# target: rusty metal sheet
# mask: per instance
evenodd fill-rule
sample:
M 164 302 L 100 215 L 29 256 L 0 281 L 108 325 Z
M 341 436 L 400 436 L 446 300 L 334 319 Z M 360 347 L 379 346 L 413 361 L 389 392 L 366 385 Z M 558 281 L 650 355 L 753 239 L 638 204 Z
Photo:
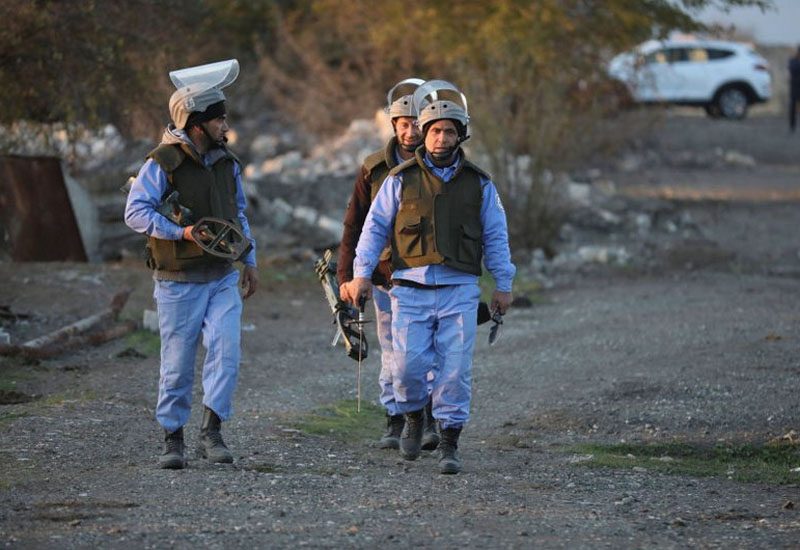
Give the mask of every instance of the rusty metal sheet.
M 0 157 L 0 228 L 3 232 L 0 247 L 4 248 L 13 261 L 87 261 L 87 257 L 62 174 L 60 159 L 53 157 L 27 157 L 11 155 Z

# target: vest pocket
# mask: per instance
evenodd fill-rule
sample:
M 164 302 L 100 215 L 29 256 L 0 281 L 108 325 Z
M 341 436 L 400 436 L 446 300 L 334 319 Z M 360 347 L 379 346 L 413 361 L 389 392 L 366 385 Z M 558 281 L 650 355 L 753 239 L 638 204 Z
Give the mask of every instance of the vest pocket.
M 154 256 L 153 247 L 149 242 L 145 246 L 145 260 L 146 264 L 149 269 L 154 270 L 157 268 L 157 262 Z
M 458 247 L 458 261 L 469 264 L 480 264 L 482 246 L 481 239 L 481 235 L 482 231 L 478 228 L 466 225 L 461 225 L 461 236 Z
M 419 216 L 407 216 L 402 221 L 402 225 L 399 226 L 396 232 L 396 245 L 400 256 L 404 258 L 418 257 L 424 255 L 423 234 L 424 219 Z

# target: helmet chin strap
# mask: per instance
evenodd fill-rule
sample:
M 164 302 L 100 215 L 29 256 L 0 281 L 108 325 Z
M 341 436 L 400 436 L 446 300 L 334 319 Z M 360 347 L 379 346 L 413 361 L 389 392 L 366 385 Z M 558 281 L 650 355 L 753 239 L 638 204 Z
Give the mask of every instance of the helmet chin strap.
M 430 154 L 433 158 L 437 160 L 442 161 L 446 160 L 452 157 L 457 147 L 454 146 L 448 149 L 447 152 L 430 152 Z
M 413 145 L 408 145 L 400 143 L 400 146 L 404 151 L 409 152 L 414 152 L 418 148 L 421 143 L 422 142 L 419 142 Z
M 455 158 L 455 156 L 459 148 L 457 143 L 454 147 L 449 148 L 447 152 L 440 152 L 436 153 L 425 150 L 433 162 L 437 166 L 442 167 L 450 165 Z

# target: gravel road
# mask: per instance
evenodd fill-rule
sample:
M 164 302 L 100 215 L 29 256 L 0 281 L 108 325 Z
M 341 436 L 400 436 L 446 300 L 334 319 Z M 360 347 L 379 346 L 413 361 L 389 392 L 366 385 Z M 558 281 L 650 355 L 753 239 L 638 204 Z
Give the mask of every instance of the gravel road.
M 300 417 L 355 395 L 355 363 L 330 346 L 329 315 L 309 266 L 264 266 L 263 287 L 245 306 L 243 361 L 234 417 L 222 429 L 236 459 L 233 465 L 213 466 L 193 457 L 185 471 L 159 471 L 160 431 L 153 417 L 159 359 L 122 352 L 132 346 L 143 352 L 146 346 L 125 339 L 32 364 L 13 357 L 0 360 L 0 383 L 6 403 L 0 406 L 0 545 L 10 548 L 357 548 L 431 546 L 439 548 L 797 548 L 800 537 L 800 473 L 787 483 L 744 482 L 731 475 L 670 474 L 650 468 L 595 468 L 581 445 L 681 443 L 697 446 L 764 443 L 799 429 L 800 260 L 797 255 L 795 203 L 680 203 L 702 226 L 707 247 L 673 237 L 651 250 L 656 261 L 641 269 L 605 267 L 557 276 L 533 307 L 510 311 L 496 346 L 488 347 L 486 326 L 479 328 L 474 371 L 473 420 L 462 434 L 463 473 L 455 476 L 439 476 L 433 454 L 409 463 L 375 445 L 381 429 L 373 415 L 363 414 L 376 428 L 368 438 L 312 434 L 297 425 Z M 93 313 L 120 288 L 134 288 L 122 317 L 136 318 L 153 305 L 147 271 L 132 263 L 100 265 L 0 263 L 0 305 L 35 317 L 5 326 L 17 342 Z M 369 357 L 364 364 L 365 401 L 377 399 L 377 357 Z M 192 448 L 201 416 L 195 409 L 186 433 Z M 27 402 L 9 404 L 10 396 L 27 397 Z

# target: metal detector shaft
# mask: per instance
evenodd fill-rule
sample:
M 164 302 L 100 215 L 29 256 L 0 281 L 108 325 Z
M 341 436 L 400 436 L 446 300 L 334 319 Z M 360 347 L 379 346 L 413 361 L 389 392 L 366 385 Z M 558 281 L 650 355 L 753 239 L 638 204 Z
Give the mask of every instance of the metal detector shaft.
M 366 298 L 362 296 L 359 300 L 358 324 L 359 328 L 359 355 L 358 362 L 357 385 L 357 413 L 360 413 L 361 407 L 360 408 L 361 400 L 361 381 L 362 359 L 362 354 L 363 326 L 366 321 L 365 316 L 365 308 Z

